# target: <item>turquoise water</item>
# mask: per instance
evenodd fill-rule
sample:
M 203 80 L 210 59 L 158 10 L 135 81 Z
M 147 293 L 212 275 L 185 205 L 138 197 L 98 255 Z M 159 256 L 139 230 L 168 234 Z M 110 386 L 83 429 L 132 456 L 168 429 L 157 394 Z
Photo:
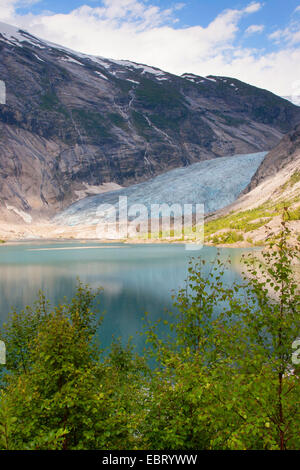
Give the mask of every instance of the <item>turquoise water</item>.
M 104 290 L 100 297 L 100 310 L 106 312 L 100 335 L 103 346 L 110 345 L 112 336 L 122 337 L 125 342 L 132 335 L 140 349 L 144 340 L 135 334 L 142 329 L 142 318 L 146 310 L 152 320 L 167 316 L 166 311 L 172 309 L 172 291 L 182 288 L 187 275 L 188 262 L 191 257 L 200 256 L 212 261 L 218 250 L 210 246 L 195 252 L 186 251 L 184 245 L 168 245 L 164 244 L 144 245 L 101 244 L 94 242 L 87 242 L 83 244 L 79 242 L 50 243 L 40 242 L 9 245 L 0 247 L 0 322 L 5 321 L 11 308 L 19 310 L 28 305 L 32 305 L 41 289 L 54 305 L 63 300 L 72 298 L 76 289 L 77 278 L 95 288 L 102 286 Z M 227 276 L 228 283 L 239 278 L 238 261 L 244 249 L 221 249 L 221 256 L 226 259 L 229 255 L 234 262 Z

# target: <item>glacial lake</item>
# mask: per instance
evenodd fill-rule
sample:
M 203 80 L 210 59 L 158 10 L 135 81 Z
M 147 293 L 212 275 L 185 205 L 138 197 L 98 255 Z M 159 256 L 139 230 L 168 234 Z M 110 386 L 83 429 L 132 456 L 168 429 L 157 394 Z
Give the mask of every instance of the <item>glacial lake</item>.
M 32 305 L 37 298 L 39 290 L 42 290 L 53 305 L 73 297 L 78 279 L 94 288 L 103 287 L 103 291 L 100 295 L 100 312 L 106 311 L 100 334 L 100 338 L 103 348 L 111 343 L 112 336 L 121 337 L 125 341 L 132 335 L 139 349 L 142 349 L 144 341 L 137 333 L 142 330 L 144 313 L 148 312 L 150 320 L 167 317 L 166 310 L 172 310 L 172 293 L 185 285 L 189 260 L 200 256 L 208 261 L 214 259 L 218 250 L 213 247 L 205 247 L 198 251 L 187 251 L 184 244 L 153 244 L 149 245 L 103 244 L 88 241 L 84 243 L 74 241 L 51 243 L 41 242 L 4 245 L 0 247 L 0 323 L 4 322 L 12 308 L 19 310 L 28 305 Z M 235 279 L 239 279 L 239 261 L 242 254 L 250 250 L 225 248 L 219 250 L 223 259 L 231 257 L 232 265 L 225 279 L 230 283 Z

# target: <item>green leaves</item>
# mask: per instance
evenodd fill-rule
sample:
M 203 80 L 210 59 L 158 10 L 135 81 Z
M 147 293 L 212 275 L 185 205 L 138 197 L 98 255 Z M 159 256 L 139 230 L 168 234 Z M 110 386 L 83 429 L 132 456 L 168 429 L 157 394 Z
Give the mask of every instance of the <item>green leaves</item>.
M 187 284 L 174 295 L 174 311 L 167 320 L 152 323 L 145 313 L 145 330 L 147 349 L 143 357 L 137 356 L 132 340 L 125 347 L 120 339 L 114 340 L 105 355 L 96 340 L 101 321 L 96 321 L 95 300 L 99 292 L 92 292 L 89 287 L 79 284 L 75 297 L 69 304 L 52 308 L 41 295 L 35 306 L 20 313 L 14 312 L 1 334 L 8 348 L 9 371 L 3 372 L 0 399 L 0 449 L 172 449 L 300 449 L 299 370 L 291 363 L 292 344 L 300 332 L 299 286 L 295 278 L 295 265 L 299 260 L 299 250 L 288 245 L 288 228 L 284 222 L 280 237 L 266 250 L 244 259 L 244 281 L 227 284 L 225 280 L 227 266 L 219 256 L 210 264 L 196 258 L 189 264 Z M 161 337 L 158 332 L 161 324 L 170 329 L 168 336 Z M 154 367 L 149 369 L 148 359 Z
M 243 260 L 247 270 L 242 284 L 234 283 L 227 287 L 224 278 L 225 268 L 218 257 L 209 268 L 200 260 L 190 264 L 186 288 L 179 291 L 174 304 L 178 312 L 170 328 L 175 334 L 175 338 L 170 337 L 169 342 L 162 342 L 152 326 L 148 333 L 151 343 L 156 345 L 155 354 L 160 367 L 156 370 L 153 381 L 155 385 L 152 394 L 153 403 L 148 416 L 151 447 L 160 448 L 177 448 L 186 449 L 190 448 L 229 449 L 276 449 L 285 448 L 296 449 L 300 447 L 299 374 L 291 366 L 291 344 L 300 332 L 299 287 L 295 279 L 294 265 L 299 259 L 299 250 L 288 245 L 289 228 L 284 224 L 277 242 L 264 251 L 259 259 L 251 256 Z M 159 413 L 155 406 L 159 402 Z
M 4 335 L 11 359 L 8 372 L 3 377 L 2 397 L 0 401 L 0 447 L 10 449 L 87 449 L 136 448 L 141 440 L 141 434 L 138 430 L 144 413 L 145 389 L 145 376 L 148 370 L 144 360 L 135 355 L 134 348 L 130 343 L 124 348 L 120 341 L 114 341 L 109 355 L 104 356 L 96 340 L 102 319 L 96 321 L 95 300 L 100 291 L 92 292 L 90 288 L 79 283 L 75 297 L 68 305 L 59 305 L 54 309 L 49 306 L 42 295 L 33 309 L 28 308 L 19 314 L 13 313 L 4 330 Z

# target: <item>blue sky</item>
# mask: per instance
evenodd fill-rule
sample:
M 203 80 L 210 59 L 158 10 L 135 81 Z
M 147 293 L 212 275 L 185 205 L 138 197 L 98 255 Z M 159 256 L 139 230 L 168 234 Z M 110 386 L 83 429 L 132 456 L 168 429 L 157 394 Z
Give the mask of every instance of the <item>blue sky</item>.
M 8 22 L 24 28 L 39 36 L 82 52 L 118 59 L 126 59 L 149 64 L 177 74 L 189 72 L 201 75 L 211 74 L 233 76 L 283 95 L 300 94 L 300 0 L 268 0 L 264 1 L 238 0 L 57 0 L 1 0 L 0 9 L 0 21 Z
M 206 25 L 223 10 L 230 8 L 239 8 L 247 5 L 252 2 L 247 1 L 221 0 L 187 0 L 185 1 L 178 1 L 177 3 L 184 3 L 185 5 L 178 17 L 180 21 L 179 26 L 188 25 L 195 25 L 199 24 Z M 284 26 L 289 19 L 293 12 L 300 4 L 299 0 L 265 0 L 264 7 L 257 16 L 258 20 L 269 26 L 270 31 L 275 26 Z M 103 2 L 96 0 L 42 0 L 32 4 L 25 8 L 20 7 L 18 11 L 26 12 L 30 11 L 36 14 L 46 11 L 52 11 L 58 13 L 67 13 L 85 4 L 93 7 Z M 150 2 L 162 8 L 169 8 L 177 2 L 168 0 L 154 0 Z

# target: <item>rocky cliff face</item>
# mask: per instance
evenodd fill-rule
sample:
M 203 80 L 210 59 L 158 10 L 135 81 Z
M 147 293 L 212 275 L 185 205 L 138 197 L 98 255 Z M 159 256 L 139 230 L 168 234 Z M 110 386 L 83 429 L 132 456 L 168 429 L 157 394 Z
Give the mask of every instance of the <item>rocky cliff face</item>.
M 49 217 L 84 195 L 94 194 L 103 190 L 103 185 L 110 182 L 123 186 L 143 181 L 168 170 L 211 158 L 268 150 L 278 143 L 281 137 L 300 121 L 300 108 L 268 92 L 227 77 L 200 77 L 188 74 L 179 77 L 148 66 L 125 61 L 116 61 L 77 53 L 41 40 L 28 33 L 0 23 L 0 79 L 6 82 L 6 105 L 0 104 L 0 210 L 9 221 L 10 213 L 24 218 L 24 214 Z
M 251 181 L 244 192 L 246 193 L 257 187 L 259 185 L 266 180 L 275 175 L 291 163 L 293 163 L 296 169 L 300 172 L 300 125 L 297 125 L 293 131 L 284 136 L 278 145 L 268 153 L 253 176 Z

